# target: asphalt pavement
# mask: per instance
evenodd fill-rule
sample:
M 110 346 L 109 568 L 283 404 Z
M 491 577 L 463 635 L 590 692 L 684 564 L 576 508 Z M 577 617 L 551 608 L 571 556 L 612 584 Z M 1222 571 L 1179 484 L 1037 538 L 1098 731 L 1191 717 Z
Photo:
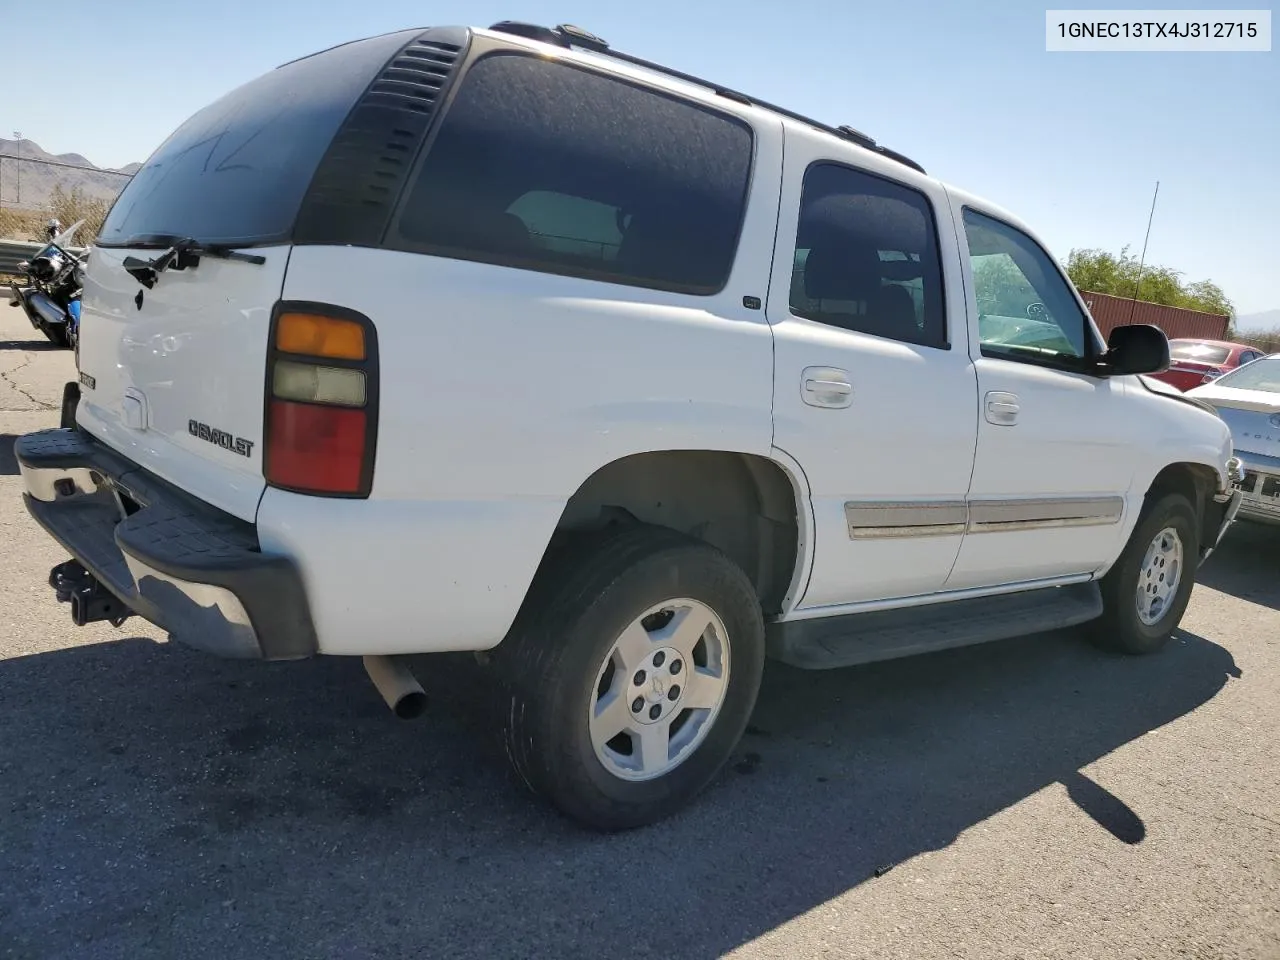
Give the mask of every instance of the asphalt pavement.
M 1101 653 L 1075 633 L 1035 636 L 896 662 L 814 674 L 770 664 L 753 724 L 732 764 L 695 806 L 666 824 L 616 837 L 584 833 L 524 793 L 507 772 L 488 723 L 485 674 L 468 656 L 424 659 L 417 665 L 433 706 L 412 724 L 394 719 L 352 659 L 269 665 L 220 661 L 169 643 L 144 621 L 75 628 L 44 580 L 64 555 L 25 513 L 11 445 L 16 434 L 56 424 L 61 385 L 74 374 L 70 353 L 50 349 L 19 314 L 0 303 L 0 877 L 0 958 L 594 958 L 816 957 L 953 958 L 1280 958 L 1280 532 L 1239 524 L 1202 572 L 1181 632 L 1160 656 L 1132 659 Z

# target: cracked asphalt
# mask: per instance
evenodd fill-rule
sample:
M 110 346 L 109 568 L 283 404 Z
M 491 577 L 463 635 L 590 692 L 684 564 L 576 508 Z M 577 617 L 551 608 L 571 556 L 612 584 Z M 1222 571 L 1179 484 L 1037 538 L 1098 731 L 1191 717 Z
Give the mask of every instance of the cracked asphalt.
M 657 828 L 607 838 L 583 833 L 526 796 L 513 782 L 488 731 L 484 674 L 469 658 L 424 659 L 418 666 L 434 705 L 418 723 L 396 722 L 364 679 L 359 662 L 340 659 L 273 665 L 218 661 L 169 644 L 144 622 L 76 629 L 43 580 L 63 555 L 25 514 L 11 443 L 17 434 L 56 423 L 61 386 L 74 373 L 70 353 L 47 348 L 17 311 L 0 306 L 0 520 L 6 559 L 0 579 L 0 958 L 579 958 L 827 957 L 942 958 L 1280 958 L 1280 532 L 1239 525 L 1203 571 L 1181 632 L 1162 655 L 1137 660 L 1101 654 L 1075 635 L 1044 635 L 863 668 L 810 674 L 770 665 L 752 728 L 731 765 L 695 807 Z

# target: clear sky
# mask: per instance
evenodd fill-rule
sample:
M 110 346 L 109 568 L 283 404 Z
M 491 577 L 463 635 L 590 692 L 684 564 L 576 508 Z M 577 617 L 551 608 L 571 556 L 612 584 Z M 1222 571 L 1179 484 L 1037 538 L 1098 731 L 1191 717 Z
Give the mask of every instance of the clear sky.
M 64 0 L 55 6 L 21 3 L 7 20 L 26 41 L 7 43 L 0 61 L 0 135 L 17 130 L 52 153 L 79 152 L 102 167 L 143 160 L 178 123 L 225 91 L 287 60 L 344 41 L 406 27 L 449 23 L 487 25 L 502 19 L 579 24 L 624 50 L 721 82 L 835 124 L 848 123 L 921 162 L 929 172 L 1005 206 L 1037 228 L 1061 259 L 1074 247 L 1141 248 L 1152 190 L 1161 183 L 1147 260 L 1183 270 L 1189 280 L 1214 279 L 1244 314 L 1280 308 L 1280 43 L 1269 53 L 1045 53 L 1045 8 L 1069 8 L 1063 1 L 989 0 L 875 3 L 821 0 L 806 3 L 753 0 L 649 0 L 639 3 L 526 0 L 460 0 L 456 2 L 313 0 Z M 1074 6 L 1095 9 L 1118 6 L 1095 0 Z

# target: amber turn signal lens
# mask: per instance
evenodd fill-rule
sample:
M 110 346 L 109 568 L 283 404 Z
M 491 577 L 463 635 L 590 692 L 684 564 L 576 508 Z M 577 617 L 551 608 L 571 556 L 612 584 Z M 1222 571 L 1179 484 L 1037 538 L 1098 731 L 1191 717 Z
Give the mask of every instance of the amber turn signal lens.
M 366 356 L 363 327 L 353 321 L 318 315 L 299 313 L 284 313 L 278 319 L 276 331 L 276 347 L 283 352 L 336 359 L 363 360 Z

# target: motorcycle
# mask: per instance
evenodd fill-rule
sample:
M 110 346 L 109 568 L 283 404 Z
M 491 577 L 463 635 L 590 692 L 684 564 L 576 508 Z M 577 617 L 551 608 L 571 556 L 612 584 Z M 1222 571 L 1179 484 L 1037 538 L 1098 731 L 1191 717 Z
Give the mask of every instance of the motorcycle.
M 84 222 L 83 218 L 64 231 L 56 220 L 49 223 L 47 244 L 30 260 L 18 262 L 18 269 L 28 280 L 23 287 L 16 282 L 10 284 L 10 306 L 23 308 L 33 327 L 41 332 L 56 346 L 76 350 L 77 355 L 83 281 L 87 255 L 77 255 L 69 249 L 75 233 Z

